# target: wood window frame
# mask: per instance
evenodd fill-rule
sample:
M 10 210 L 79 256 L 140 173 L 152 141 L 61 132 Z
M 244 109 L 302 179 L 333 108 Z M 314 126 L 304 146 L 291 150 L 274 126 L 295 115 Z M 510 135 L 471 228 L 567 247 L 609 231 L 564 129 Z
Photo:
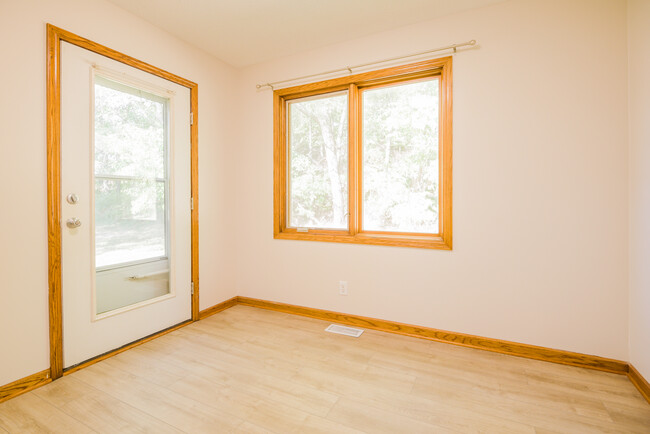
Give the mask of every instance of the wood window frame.
M 192 118 L 190 129 L 191 151 L 191 197 L 193 198 L 191 214 L 191 276 L 194 289 L 191 302 L 192 321 L 199 320 L 199 273 L 198 176 L 198 84 L 132 57 L 47 23 L 46 27 L 47 43 L 47 70 L 46 75 L 47 97 L 47 198 L 48 220 L 48 278 L 50 357 L 50 375 L 53 380 L 63 376 L 62 289 L 61 262 L 61 166 L 61 78 L 60 73 L 61 51 L 61 41 L 66 42 L 183 86 L 190 90 L 190 107 Z
M 274 239 L 318 241 L 452 250 L 452 56 L 440 58 L 337 78 L 276 90 L 273 95 L 274 129 Z M 361 219 L 362 195 L 362 175 L 361 108 L 360 99 L 362 90 L 429 77 L 439 77 L 440 82 L 439 155 L 439 234 L 423 234 L 400 232 L 363 231 Z M 287 228 L 287 178 L 288 174 L 287 141 L 287 103 L 291 100 L 339 91 L 348 91 L 348 195 L 349 201 L 348 230 L 311 229 L 307 232 L 300 232 L 295 228 Z

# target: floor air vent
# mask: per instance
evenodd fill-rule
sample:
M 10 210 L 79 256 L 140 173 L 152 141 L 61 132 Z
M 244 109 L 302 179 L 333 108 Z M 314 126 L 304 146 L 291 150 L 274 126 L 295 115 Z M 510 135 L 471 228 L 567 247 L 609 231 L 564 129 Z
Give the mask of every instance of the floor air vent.
M 354 337 L 360 337 L 364 330 L 350 327 L 343 326 L 339 325 L 331 324 L 325 330 L 325 331 L 344 335 Z

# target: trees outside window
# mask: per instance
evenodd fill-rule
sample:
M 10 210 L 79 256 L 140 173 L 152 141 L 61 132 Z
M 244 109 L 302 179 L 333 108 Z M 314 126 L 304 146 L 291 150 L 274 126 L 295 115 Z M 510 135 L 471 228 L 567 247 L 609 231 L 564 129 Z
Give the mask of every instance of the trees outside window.
M 168 183 L 169 179 L 167 167 L 168 149 L 168 103 L 166 99 L 103 77 L 96 74 L 94 90 L 94 116 L 95 242 L 96 266 L 101 269 L 135 261 L 152 260 L 167 257 L 168 195 Z

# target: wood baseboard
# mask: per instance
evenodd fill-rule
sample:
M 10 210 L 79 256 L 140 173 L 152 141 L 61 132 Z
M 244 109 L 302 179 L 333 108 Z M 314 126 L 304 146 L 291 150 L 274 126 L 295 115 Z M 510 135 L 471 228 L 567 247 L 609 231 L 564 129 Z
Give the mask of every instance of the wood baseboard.
M 627 375 L 643 396 L 650 402 L 650 383 L 630 364 L 617 360 L 548 348 L 453 332 L 348 314 L 245 297 L 237 296 L 199 312 L 200 320 L 239 304 L 324 320 L 408 336 L 532 359 Z M 52 381 L 49 369 L 0 387 L 0 403 Z M 192 321 L 187 321 L 72 367 L 65 370 L 64 375 L 68 375 L 83 368 L 190 324 Z
M 237 297 L 237 303 L 245 305 L 299 315 L 381 331 L 393 333 L 494 352 L 562 364 L 621 374 L 628 374 L 628 364 L 622 361 L 595 356 L 536 346 L 471 335 L 411 325 L 395 322 L 324 310 L 244 297 Z
M 19 395 L 51 382 L 50 369 L 46 369 L 46 370 L 36 373 L 3 386 L 0 386 L 0 403 L 15 397 Z
M 234 306 L 238 303 L 238 297 L 234 297 L 225 301 L 203 310 L 199 312 L 199 320 L 203 319 Z
M 629 365 L 629 370 L 627 374 L 632 383 L 633 383 L 645 399 L 650 403 L 650 384 L 632 364 Z

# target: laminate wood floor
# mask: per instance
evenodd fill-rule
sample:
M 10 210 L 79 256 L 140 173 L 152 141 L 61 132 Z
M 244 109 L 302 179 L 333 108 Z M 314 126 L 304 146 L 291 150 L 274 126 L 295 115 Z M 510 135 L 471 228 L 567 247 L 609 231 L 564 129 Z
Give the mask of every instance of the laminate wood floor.
M 650 433 L 650 406 L 625 376 L 525 359 L 380 332 L 366 331 L 359 339 L 323 332 L 328 322 L 244 306 L 237 306 L 93 365 L 0 405 L 0 433 L 48 432 L 65 433 L 103 432 L 202 433 L 486 433 Z

